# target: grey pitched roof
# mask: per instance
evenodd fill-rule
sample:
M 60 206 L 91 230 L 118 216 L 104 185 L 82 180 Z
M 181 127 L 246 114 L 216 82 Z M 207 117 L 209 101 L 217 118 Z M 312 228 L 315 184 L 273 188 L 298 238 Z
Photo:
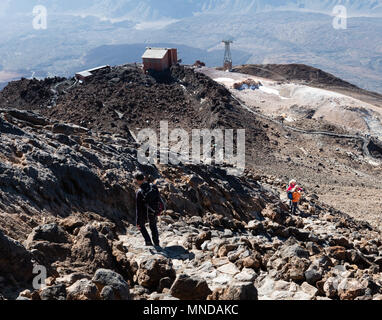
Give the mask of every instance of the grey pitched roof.
M 147 48 L 147 49 L 143 55 L 142 58 L 155 59 L 163 59 L 169 49 L 165 48 Z

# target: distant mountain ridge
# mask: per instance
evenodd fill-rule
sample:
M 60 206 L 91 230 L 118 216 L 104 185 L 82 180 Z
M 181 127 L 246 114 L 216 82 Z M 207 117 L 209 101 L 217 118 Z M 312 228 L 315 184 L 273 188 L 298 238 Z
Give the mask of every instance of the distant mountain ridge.
M 160 20 L 163 19 L 180 19 L 197 14 L 206 13 L 235 14 L 251 14 L 264 11 L 285 10 L 292 10 L 320 12 L 330 14 L 336 5 L 344 5 L 348 10 L 350 16 L 364 15 L 371 16 L 382 16 L 382 0 L 324 0 L 320 1 L 314 0 L 209 0 L 168 0 L 164 1 L 150 0 L 101 0 L 97 1 L 85 0 L 80 1 L 70 0 L 64 2 L 60 0 L 40 0 L 39 4 L 44 5 L 51 9 L 56 13 L 66 13 L 101 16 L 109 19 L 116 18 L 123 18 L 135 21 Z M 33 4 L 28 0 L 7 1 L 1 6 L 9 13 L 29 11 Z
M 217 66 L 223 64 L 224 49 L 209 51 L 184 45 L 180 45 L 172 43 L 138 43 L 136 44 L 108 45 L 101 46 L 94 49 L 87 53 L 87 54 L 84 58 L 85 67 L 90 68 L 99 65 L 103 65 L 107 64 L 112 65 L 118 65 L 135 62 L 142 62 L 141 57 L 147 46 L 156 47 L 176 47 L 178 50 L 178 55 L 182 60 L 182 64 L 192 64 L 197 60 L 201 60 L 208 66 Z M 232 52 L 235 56 L 235 62 L 238 64 L 244 64 L 251 56 L 249 53 L 238 50 L 233 50 Z

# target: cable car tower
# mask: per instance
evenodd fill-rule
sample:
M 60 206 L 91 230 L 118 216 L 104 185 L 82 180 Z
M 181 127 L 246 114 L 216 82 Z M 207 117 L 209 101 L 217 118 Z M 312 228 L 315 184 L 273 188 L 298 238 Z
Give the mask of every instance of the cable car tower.
M 231 71 L 232 69 L 232 58 L 230 46 L 233 41 L 231 40 L 224 40 L 222 41 L 225 45 L 225 50 L 223 66 L 225 71 Z

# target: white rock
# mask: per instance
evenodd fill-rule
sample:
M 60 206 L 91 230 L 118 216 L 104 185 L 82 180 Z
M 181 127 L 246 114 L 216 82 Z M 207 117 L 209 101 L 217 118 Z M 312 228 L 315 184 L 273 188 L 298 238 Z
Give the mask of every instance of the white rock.
M 274 289 L 276 290 L 285 291 L 289 291 L 294 289 L 295 292 L 296 290 L 297 289 L 293 286 L 292 283 L 282 280 L 278 280 L 280 281 L 275 281 L 274 285 Z M 291 288 L 291 284 L 292 286 L 292 288 Z
M 323 287 L 323 289 L 327 297 L 332 297 L 336 295 L 337 293 L 339 281 L 337 278 L 331 277 L 327 279 Z
M 205 261 L 207 262 L 204 262 L 201 266 L 196 269 L 199 271 L 204 271 L 204 272 L 213 270 L 215 269 L 210 261 Z
M 266 277 L 257 285 L 258 289 L 259 300 L 310 300 L 314 299 L 316 291 L 313 292 L 313 289 L 309 287 L 308 288 L 309 284 L 304 285 L 304 289 L 293 282 L 289 282 L 282 280 L 276 280 Z
M 210 251 L 214 251 L 217 245 L 216 242 L 209 241 L 207 244 L 207 250 Z
M 231 230 L 227 229 L 224 230 L 224 235 L 222 236 L 229 238 L 227 237 L 232 237 L 233 236 L 233 232 Z
M 236 275 L 235 275 L 234 279 L 239 280 L 237 281 L 247 282 L 251 282 L 255 280 L 257 275 L 256 276 L 256 272 L 252 269 L 246 268 L 244 268 L 241 272 Z
M 272 292 L 271 297 L 270 295 L 270 300 L 293 300 L 293 294 L 287 291 L 276 291 Z
M 355 279 L 343 279 L 338 285 L 338 293 L 341 299 L 344 298 L 348 299 L 350 298 L 354 299 L 354 297 L 359 296 L 363 294 L 366 288 L 359 281 Z
M 210 241 L 204 241 L 202 245 L 201 244 L 201 249 L 204 251 L 208 250 L 208 246 L 210 243 Z
M 246 229 L 252 230 L 250 229 L 256 229 L 259 223 L 259 221 L 257 220 L 252 220 L 250 221 L 249 221 L 246 227 Z
M 311 295 L 302 291 L 299 291 L 294 294 L 292 299 L 290 300 L 311 300 L 314 298 Z
M 327 297 L 324 297 L 318 296 L 317 295 L 316 300 L 328 300 L 326 301 L 333 300 Z
M 219 276 L 214 279 L 213 278 L 213 283 L 216 284 L 220 285 L 224 285 L 228 283 L 232 280 L 232 277 L 226 274 L 220 274 Z
M 212 271 L 208 273 L 208 272 L 199 273 L 197 274 L 200 278 L 205 279 L 215 279 L 217 276 L 217 271 L 215 270 Z
M 178 260 L 174 259 L 172 260 L 173 266 L 176 270 L 177 269 L 181 268 L 183 265 L 183 264 L 182 260 Z
M 315 297 L 318 293 L 318 289 L 315 287 L 311 285 L 306 282 L 305 282 L 301 285 L 301 289 L 306 293 L 311 296 L 311 298 Z
M 233 276 L 239 273 L 240 273 L 240 271 L 236 266 L 236 265 L 232 263 L 228 263 L 218 268 L 218 271 L 224 273 L 228 274 Z
M 212 258 L 211 261 L 214 266 L 219 267 L 224 265 L 228 263 L 229 263 L 229 261 L 227 257 L 222 257 L 224 258 Z

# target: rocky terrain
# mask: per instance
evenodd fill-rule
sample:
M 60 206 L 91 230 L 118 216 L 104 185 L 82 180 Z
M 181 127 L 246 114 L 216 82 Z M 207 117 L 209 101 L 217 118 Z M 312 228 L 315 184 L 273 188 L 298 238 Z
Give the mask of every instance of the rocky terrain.
M 359 221 L 328 203 L 326 196 L 321 198 L 320 191 L 326 183 L 339 178 L 338 186 L 349 187 L 348 200 L 357 188 L 350 183 L 365 184 L 378 179 L 378 170 L 363 153 L 362 145 L 358 140 L 340 141 L 331 137 L 312 137 L 287 130 L 242 108 L 229 91 L 206 76 L 183 67 L 176 67 L 165 77 L 143 75 L 135 66 L 122 66 L 97 75 L 88 82 L 80 85 L 71 79 L 25 80 L 11 83 L 0 95 L 0 299 L 44 300 L 175 299 L 240 299 L 244 300 L 267 299 L 382 299 L 382 238 L 376 222 L 368 216 Z M 239 177 L 228 175 L 226 167 L 188 164 L 143 166 L 137 162 L 137 147 L 132 134 L 136 129 L 151 126 L 158 129 L 159 120 L 168 120 L 171 126 L 186 128 L 247 128 L 248 169 Z M 167 204 L 167 210 L 160 219 L 161 248 L 146 247 L 140 234 L 134 225 L 135 214 L 133 172 L 139 169 L 150 175 L 157 184 Z M 294 175 L 307 187 L 299 215 L 290 215 L 284 193 L 285 184 L 291 176 L 290 168 L 299 168 Z M 33 287 L 38 267 L 43 265 L 47 271 L 45 286 L 39 289 Z M 376 157 L 380 152 L 377 142 L 368 146 Z M 309 181 L 313 174 L 323 180 Z
M 161 168 L 143 167 L 136 161 L 136 146 L 125 139 L 107 134 L 103 135 L 92 134 L 82 127 L 55 122 L 29 112 L 14 110 L 2 110 L 0 131 L 2 136 L 1 153 L 1 223 L 2 227 L 1 256 L 2 292 L 7 296 L 3 289 L 10 285 L 31 280 L 32 260 L 47 267 L 52 277 L 80 272 L 94 273 L 99 267 L 112 268 L 127 276 L 129 272 L 123 249 L 120 253 L 113 245 L 118 233 L 124 234 L 127 225 L 135 221 L 134 189 L 132 183 L 132 174 L 139 168 L 157 179 L 166 196 L 168 207 L 187 216 L 203 216 L 205 211 L 226 216 L 228 224 L 239 225 L 251 219 L 252 211 L 260 207 L 255 196 L 260 191 L 251 189 L 251 182 L 242 182 L 236 178 L 227 175 L 223 169 L 202 167 Z M 188 175 L 189 181 L 179 182 L 180 178 L 187 179 Z M 215 198 L 218 193 L 222 198 Z M 175 185 L 170 181 L 178 181 Z
M 34 80 L 23 80 L 10 83 L 0 94 L 0 106 L 7 108 L 14 108 L 35 111 L 50 118 L 64 120 L 94 130 L 115 133 L 130 138 L 129 131 L 136 132 L 142 128 L 159 128 L 159 121 L 168 121 L 170 129 L 179 127 L 189 130 L 193 128 L 212 128 L 219 127 L 240 128 L 245 127 L 250 128 L 251 135 L 248 140 L 255 142 L 266 139 L 262 125 L 254 119 L 246 120 L 245 112 L 238 107 L 238 103 L 231 98 L 229 91 L 202 74 L 195 73 L 191 70 L 183 67 L 173 67 L 171 72 L 163 77 L 156 75 L 151 76 L 143 74 L 139 67 L 132 65 L 127 65 L 99 72 L 91 79 L 87 83 L 70 88 L 74 81 L 55 78 L 42 81 Z M 54 90 L 60 94 L 55 99 Z

